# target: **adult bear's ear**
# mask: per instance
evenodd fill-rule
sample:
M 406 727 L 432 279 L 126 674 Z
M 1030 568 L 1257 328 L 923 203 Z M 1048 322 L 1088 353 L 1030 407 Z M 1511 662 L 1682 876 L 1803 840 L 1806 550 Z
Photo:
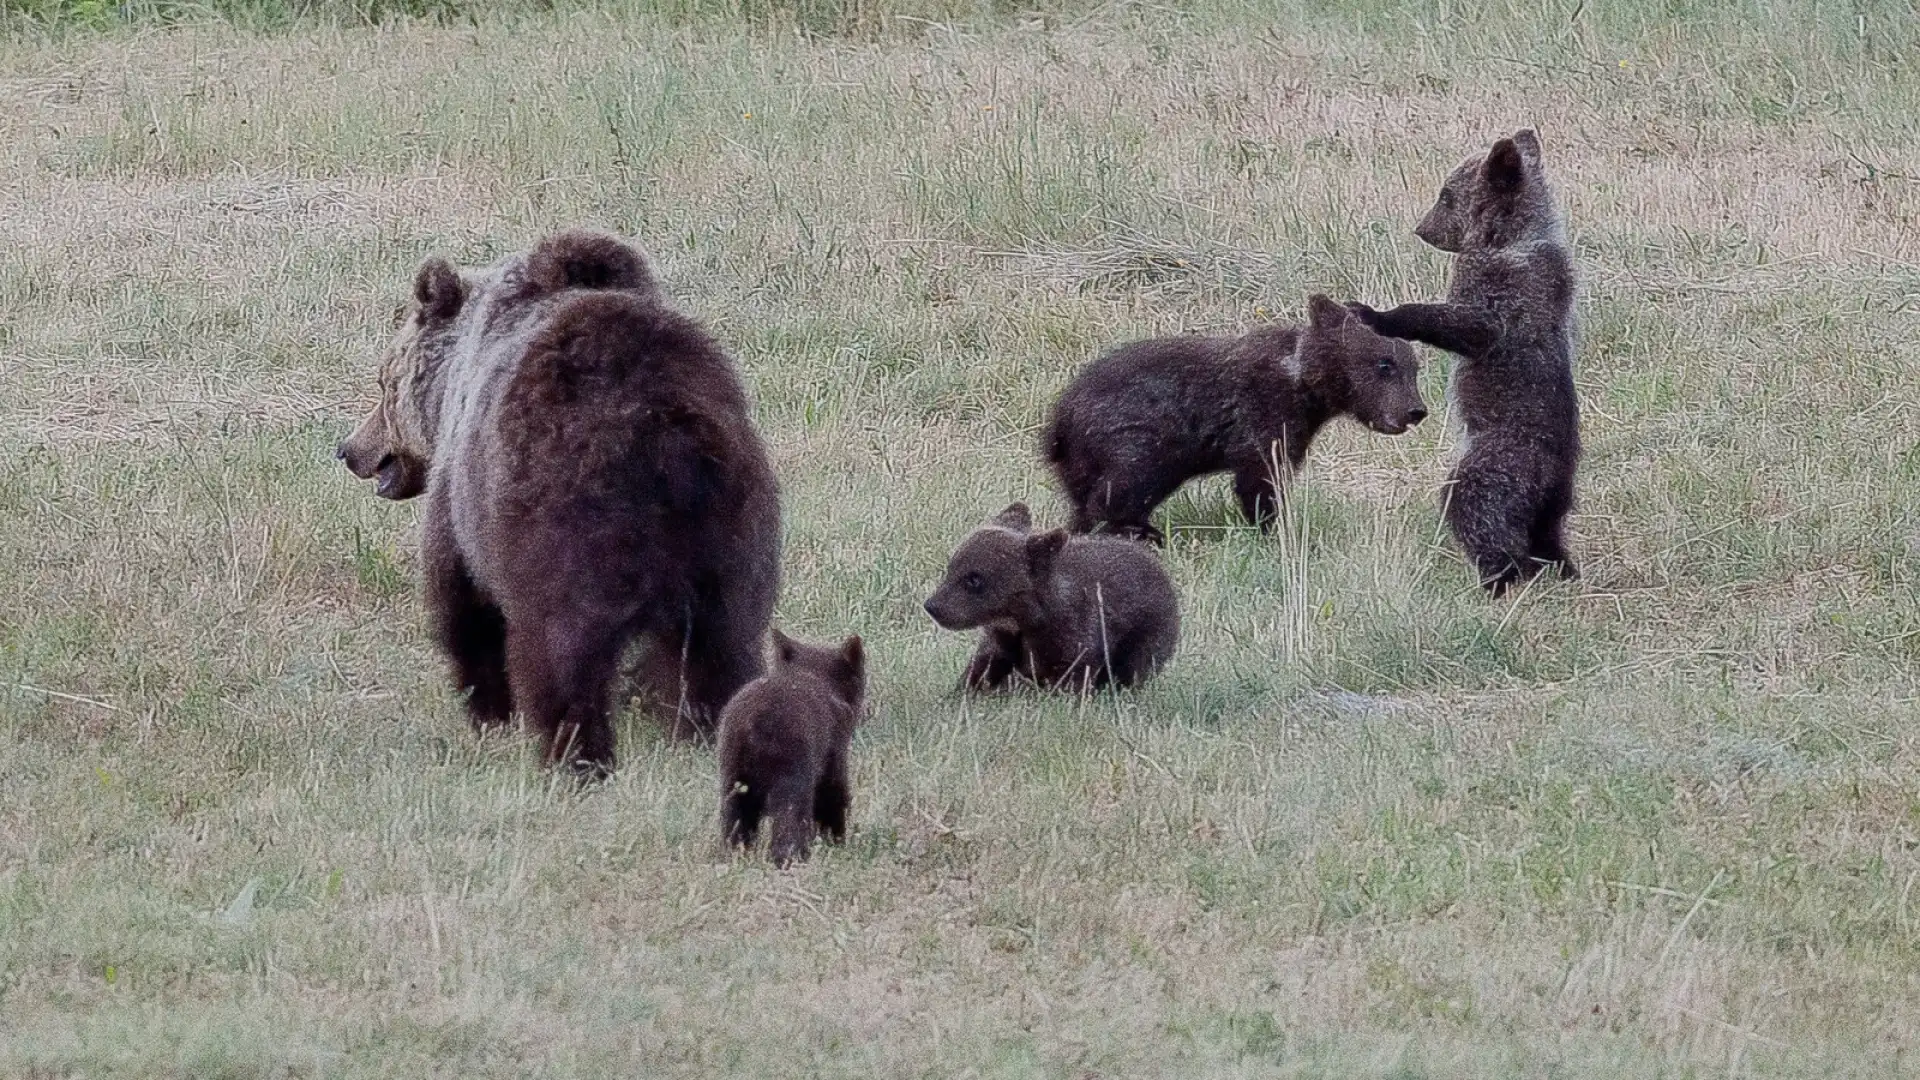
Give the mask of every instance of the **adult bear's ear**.
M 1031 528 L 1031 517 L 1030 510 L 1024 502 L 1013 502 L 992 519 L 991 524 L 1017 532 L 1028 532 Z
M 614 236 L 585 230 L 571 230 L 547 238 L 536 247 L 527 260 L 527 278 L 537 292 L 547 293 L 570 289 L 651 291 L 656 285 L 645 256 L 636 248 Z
M 422 312 L 429 318 L 437 320 L 449 319 L 457 314 L 465 299 L 465 286 L 458 272 L 444 259 L 433 257 L 423 262 L 418 270 L 414 286 L 414 296 Z
M 1512 139 L 1526 161 L 1537 166 L 1542 159 L 1542 148 L 1536 131 L 1532 128 L 1524 128 L 1515 132 Z
M 1036 579 L 1046 577 L 1050 572 L 1056 557 L 1068 542 L 1068 532 L 1064 529 L 1057 529 L 1029 538 L 1027 542 L 1027 553 L 1030 575 Z

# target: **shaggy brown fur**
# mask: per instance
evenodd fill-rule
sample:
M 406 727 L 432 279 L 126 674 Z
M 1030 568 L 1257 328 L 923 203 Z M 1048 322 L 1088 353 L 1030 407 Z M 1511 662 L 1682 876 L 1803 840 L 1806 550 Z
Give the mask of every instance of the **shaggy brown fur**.
M 1352 304 L 1357 314 L 1382 333 L 1424 342 L 1457 354 L 1450 392 L 1464 447 L 1445 496 L 1444 514 L 1486 588 L 1496 595 L 1554 563 L 1566 579 L 1578 576 L 1563 539 L 1564 519 L 1574 504 L 1574 480 L 1580 454 L 1579 413 L 1571 369 L 1575 280 L 1569 244 L 1541 163 L 1540 145 L 1533 131 L 1524 129 L 1457 167 L 1415 232 L 1431 246 L 1456 254 L 1447 301 L 1440 304 L 1404 304 L 1383 313 Z
M 951 558 L 944 581 L 923 606 L 936 623 L 949 630 L 982 629 L 981 642 L 961 681 L 964 689 L 1000 689 L 1017 676 L 1049 689 L 1086 690 L 1107 684 L 1132 685 L 1152 675 L 1175 653 L 1179 634 L 1177 599 L 1171 582 L 1150 547 L 1108 536 L 1069 536 L 1064 529 L 1033 535 L 1028 507 L 1017 502 L 968 536 Z
M 1382 434 L 1401 434 L 1428 414 L 1417 386 L 1418 363 L 1410 346 L 1375 334 L 1324 295 L 1309 299 L 1310 322 L 1304 327 L 1266 327 L 1237 338 L 1186 336 L 1135 342 L 1108 353 L 1085 368 L 1060 396 L 1042 443 L 1043 453 L 1073 505 L 1071 529 L 1083 533 L 1103 524 L 1116 533 L 1163 542 L 1148 516 L 1191 477 L 1232 471 L 1238 500 L 1248 520 L 1267 528 L 1285 477 L 1300 467 L 1318 430 L 1330 419 L 1345 412 Z
M 760 651 L 778 585 L 779 509 L 776 483 L 732 362 L 696 322 L 669 307 L 639 252 L 613 237 L 569 231 L 482 270 L 461 272 L 438 258 L 423 263 L 415 281 L 414 304 L 381 366 L 381 403 L 338 450 L 349 469 L 391 500 L 426 494 L 422 555 L 433 620 L 476 727 L 504 723 L 517 707 L 539 733 L 548 763 L 566 762 L 585 775 L 603 775 L 615 763 L 608 691 L 625 644 L 642 636 L 658 654 L 683 659 L 684 691 L 661 696 L 688 703 L 682 724 L 705 732 L 734 691 L 761 672 Z
M 851 636 L 837 649 L 801 644 L 775 630 L 774 661 L 769 673 L 744 686 L 722 712 L 719 739 L 722 834 L 727 843 L 751 848 L 763 817 L 772 818 L 771 858 L 778 866 L 807 857 L 816 829 L 835 843 L 844 840 L 851 793 L 848 770 L 851 738 L 864 708 L 865 662 L 862 638 Z

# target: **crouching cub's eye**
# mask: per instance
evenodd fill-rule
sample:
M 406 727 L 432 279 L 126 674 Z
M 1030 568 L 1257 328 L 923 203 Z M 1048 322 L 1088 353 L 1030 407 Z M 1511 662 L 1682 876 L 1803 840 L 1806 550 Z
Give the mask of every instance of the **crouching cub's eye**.
M 979 595 L 984 591 L 985 583 L 983 576 L 976 572 L 970 572 L 961 580 L 962 587 L 970 594 Z
M 1378 374 L 1383 377 L 1391 377 L 1395 372 L 1395 366 L 1393 361 L 1389 359 L 1381 359 L 1377 365 Z

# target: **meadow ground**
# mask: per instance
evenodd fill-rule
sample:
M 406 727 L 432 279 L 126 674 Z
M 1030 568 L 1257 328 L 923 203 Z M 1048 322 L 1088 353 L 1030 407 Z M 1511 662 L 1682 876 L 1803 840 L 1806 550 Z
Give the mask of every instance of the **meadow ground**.
M 1920 604 L 1920 138 L 1920 14 L 1907 1 L 1516 5 L 1368 0 L 974 11 L 868 2 L 841 7 L 467 12 L 367 26 L 333 12 L 178 27 L 8 21 L 0 56 L 0 1076 L 21 1077 L 1153 1076 L 1435 1077 L 1900 1075 L 1920 1067 Z M 805 637 L 868 636 L 876 710 L 858 738 L 852 841 L 788 873 L 719 849 L 712 751 L 671 742 L 630 709 L 616 778 L 584 794 L 539 772 L 522 738 L 472 738 L 423 629 L 413 548 L 418 507 L 377 502 L 330 454 L 372 397 L 375 354 L 421 257 L 483 260 L 576 222 L 623 230 L 651 246 L 671 291 L 738 354 L 785 486 L 787 531 L 781 625 Z M 1101 346 L 1140 336 L 1296 316 L 1312 289 L 1384 303 L 1437 296 L 1446 267 L 1409 229 L 1458 157 L 1525 122 L 1541 128 L 1584 271 L 1578 375 L 1589 447 L 1574 534 L 1587 579 L 1489 603 L 1440 531 L 1435 495 L 1450 449 L 1442 414 L 1404 439 L 1330 430 L 1277 537 L 1239 527 L 1222 484 L 1199 485 L 1168 505 L 1185 649 L 1161 679 L 1128 696 L 958 700 L 951 687 L 971 645 L 918 610 L 958 537 L 1014 497 L 1060 521 L 1033 447 L 1050 396 Z M 1438 410 L 1450 358 L 1425 351 L 1423 383 Z

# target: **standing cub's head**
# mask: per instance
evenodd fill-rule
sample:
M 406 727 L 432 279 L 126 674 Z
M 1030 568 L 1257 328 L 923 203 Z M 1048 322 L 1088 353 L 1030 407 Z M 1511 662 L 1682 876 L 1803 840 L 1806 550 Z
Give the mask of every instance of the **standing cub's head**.
M 393 500 L 411 499 L 425 491 L 447 372 L 458 351 L 476 339 L 465 331 L 477 320 L 482 334 L 514 322 L 510 308 L 525 308 L 566 290 L 628 291 L 652 296 L 658 289 L 644 256 L 621 239 L 579 229 L 550 236 L 528 253 L 512 255 L 481 271 L 461 271 L 440 257 L 426 259 L 416 274 L 412 297 L 382 358 L 379 376 L 380 400 L 371 414 L 337 448 L 336 455 L 357 478 L 375 480 L 375 494 Z
M 823 681 L 851 708 L 853 718 L 857 719 L 863 711 L 865 687 L 865 662 L 863 640 L 857 635 L 848 637 L 838 648 L 815 646 L 795 640 L 776 629 L 772 631 L 774 672 L 791 669 L 807 673 Z
M 1560 219 L 1545 178 L 1538 135 L 1529 127 L 1496 142 L 1486 154 L 1469 157 L 1448 176 L 1435 204 L 1415 228 L 1416 235 L 1437 249 L 1451 253 L 1507 247 L 1528 240 L 1554 237 L 1560 229 Z
M 1033 536 L 1030 513 L 1025 504 L 1016 502 L 969 535 L 952 555 L 943 581 L 923 607 L 942 628 L 960 630 L 990 626 L 1014 629 L 1031 610 L 1036 585 L 1047 577 L 1053 560 L 1068 539 L 1063 529 Z
M 1300 361 L 1303 378 L 1328 388 L 1356 419 L 1379 433 L 1402 434 L 1425 418 L 1428 412 L 1417 383 L 1418 361 L 1409 343 L 1377 334 L 1345 307 L 1318 293 L 1309 298 L 1309 323 L 1302 335 Z

